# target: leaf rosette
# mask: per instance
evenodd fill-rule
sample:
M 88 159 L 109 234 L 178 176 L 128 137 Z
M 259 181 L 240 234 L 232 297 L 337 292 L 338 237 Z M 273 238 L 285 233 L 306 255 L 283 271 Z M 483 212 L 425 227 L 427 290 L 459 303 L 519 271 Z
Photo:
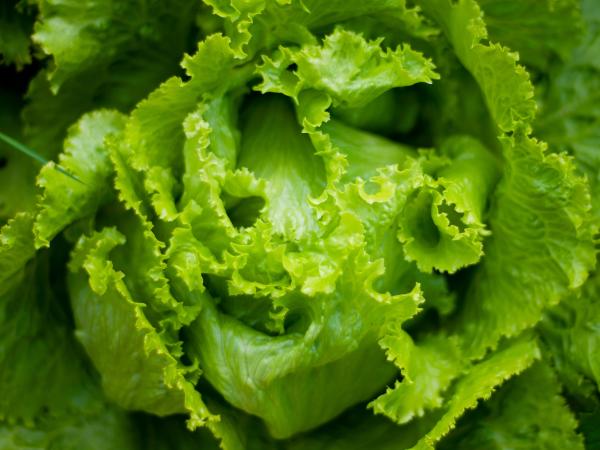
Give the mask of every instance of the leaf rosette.
M 541 358 L 535 327 L 555 346 L 565 331 L 556 331 L 549 310 L 560 316 L 559 303 L 581 288 L 595 262 L 594 223 L 589 185 L 568 155 L 551 151 L 532 135 L 536 110 L 531 79 L 515 53 L 495 42 L 495 23 L 507 12 L 490 1 L 480 2 L 491 22 L 489 37 L 481 7 L 473 0 L 421 0 L 415 8 L 400 0 L 366 2 L 260 1 L 205 1 L 219 18 L 215 27 L 182 62 L 183 73 L 166 80 L 130 111 L 118 102 L 85 114 L 69 129 L 58 164 L 74 176 L 73 180 L 46 164 L 38 176 L 37 207 L 8 221 L 0 237 L 2 319 L 7 321 L 17 297 L 35 297 L 23 291 L 27 278 L 43 277 L 42 255 L 52 260 L 57 239 L 70 253 L 60 261 L 69 268 L 63 288 L 77 339 L 99 378 L 87 393 L 69 392 L 69 398 L 85 398 L 101 421 L 119 421 L 123 442 L 131 438 L 123 409 L 162 416 L 185 414 L 189 430 L 206 426 L 224 449 L 263 448 L 357 448 L 431 448 L 455 426 L 458 419 L 515 374 L 526 373 L 502 387 L 498 398 L 513 398 L 530 378 L 558 394 L 557 377 Z M 95 71 L 95 61 L 106 70 L 114 63 L 110 52 L 98 55 L 100 38 L 110 33 L 96 23 L 83 22 L 71 29 L 90 40 L 85 65 L 55 33 L 61 11 L 48 6 L 33 38 L 55 59 L 48 80 L 56 95 Z M 543 51 L 524 44 L 525 64 L 545 68 L 553 51 L 566 58 L 568 43 L 550 41 Z M 14 410 L 10 400 L 0 402 L 0 415 L 20 424 L 37 417 L 44 404 Z M 556 398 L 551 407 L 564 417 L 564 442 L 582 446 L 565 403 Z M 144 48 L 153 38 L 126 21 L 124 35 Z M 501 428 L 508 416 L 499 400 L 485 417 Z M 61 323 L 43 339 L 75 346 Z M 339 425 L 341 414 L 363 434 L 357 442 Z M 72 377 L 93 379 L 83 361 Z M 18 351 L 19 337 L 1 342 L 9 350 Z M 109 46 L 128 49 L 126 40 L 110 39 Z M 479 423 L 469 445 L 487 430 Z M 196 20 L 210 29 L 206 10 Z M 531 392 L 526 403 L 533 409 L 538 393 Z M 568 335 L 573 342 L 583 339 L 577 329 Z M 594 363 L 581 361 L 588 377 Z M 165 13 L 171 22 L 184 19 Z

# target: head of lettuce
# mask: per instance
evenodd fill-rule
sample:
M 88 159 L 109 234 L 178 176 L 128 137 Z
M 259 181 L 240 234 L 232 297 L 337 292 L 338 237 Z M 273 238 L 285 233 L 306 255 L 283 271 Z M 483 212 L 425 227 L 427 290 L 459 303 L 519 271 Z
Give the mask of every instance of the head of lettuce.
M 511 1 L 389 0 L 366 1 L 256 0 L 248 1 L 206 1 L 210 8 L 191 8 L 140 24 L 120 23 L 103 0 L 82 25 L 56 1 L 41 2 L 33 39 L 55 59 L 47 78 L 59 98 L 100 59 L 110 72 L 144 73 L 143 58 L 152 59 L 163 47 L 136 51 L 156 35 L 168 40 L 173 15 L 202 36 L 194 53 L 183 58 L 182 72 L 159 84 L 152 77 L 148 97 L 131 107 L 119 96 L 121 79 L 114 73 L 85 104 L 68 131 L 58 163 L 72 178 L 48 164 L 38 174 L 36 204 L 8 218 L 0 236 L 0 322 L 12 331 L 0 337 L 1 441 L 22 448 L 92 449 L 191 448 L 219 445 L 224 449 L 431 449 L 455 426 L 459 418 L 515 375 L 490 401 L 489 409 L 471 414 L 465 447 L 485 448 L 486 425 L 512 438 L 508 404 L 522 405 L 524 428 L 548 430 L 545 439 L 557 448 L 584 448 L 575 417 L 562 398 L 559 378 L 551 367 L 552 345 L 539 345 L 540 321 L 559 303 L 574 297 L 595 264 L 594 185 L 565 153 L 552 152 L 534 137 L 536 106 L 531 78 L 514 53 L 494 41 L 494 35 L 517 47 L 532 73 L 544 74 L 553 58 L 566 58 L 574 44 L 540 39 L 537 21 L 517 39 L 501 27 L 502 20 L 518 20 Z M 85 37 L 88 61 L 56 35 L 61 14 L 68 30 Z M 135 71 L 93 47 L 105 41 L 115 54 L 136 55 Z M 550 23 L 575 4 L 565 0 L 556 9 L 533 6 Z M 34 387 L 42 376 L 49 388 Z M 578 371 L 593 380 L 587 366 Z

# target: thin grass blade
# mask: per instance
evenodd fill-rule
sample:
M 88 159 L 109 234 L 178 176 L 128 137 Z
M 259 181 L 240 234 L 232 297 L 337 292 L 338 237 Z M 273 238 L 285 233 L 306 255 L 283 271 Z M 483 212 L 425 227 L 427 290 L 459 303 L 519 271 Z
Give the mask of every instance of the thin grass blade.
M 43 165 L 48 164 L 49 160 L 40 155 L 35 151 L 17 140 L 9 136 L 2 132 L 0 132 L 0 141 L 4 142 L 13 148 L 25 154 L 38 162 Z M 59 165 L 54 162 L 53 166 L 56 170 L 74 180 L 78 182 L 83 184 L 83 182 L 77 177 Z

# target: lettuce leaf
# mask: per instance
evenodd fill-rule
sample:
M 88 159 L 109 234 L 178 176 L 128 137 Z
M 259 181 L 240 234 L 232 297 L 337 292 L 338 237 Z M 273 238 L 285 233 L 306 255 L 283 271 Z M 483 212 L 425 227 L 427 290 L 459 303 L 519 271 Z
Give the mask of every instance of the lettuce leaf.
M 560 449 L 565 448 L 584 449 L 582 436 L 576 432 L 577 423 L 560 392 L 561 388 L 552 370 L 544 363 L 537 363 L 520 375 L 510 380 L 495 393 L 490 402 L 483 405 L 464 418 L 465 425 L 461 431 L 453 435 L 439 448 L 488 448 L 492 449 L 527 448 L 534 442 L 538 445 L 551 449 Z
M 190 411 L 189 427 L 196 428 L 211 417 L 199 396 L 185 377 L 185 368 L 181 367 L 142 312 L 143 305 L 134 301 L 123 280 L 123 274 L 114 270 L 112 263 L 108 259 L 108 254 L 114 246 L 124 243 L 124 237 L 114 229 L 104 229 L 103 231 L 79 242 L 72 259 L 70 269 L 74 274 L 69 281 L 75 322 L 78 329 L 77 336 L 102 376 L 103 390 L 109 398 L 125 408 L 147 411 L 160 415 L 165 415 Z M 120 330 L 117 334 L 113 333 L 114 328 Z M 88 273 L 80 274 L 81 269 Z
M 68 127 L 85 112 L 95 108 L 116 108 L 122 111 L 128 111 L 158 84 L 177 71 L 177 64 L 187 48 L 187 40 L 192 31 L 195 5 L 181 1 L 149 3 L 141 6 L 128 2 L 99 1 L 69 2 L 49 0 L 38 0 L 39 13 L 34 29 L 33 40 L 51 60 L 47 69 L 40 71 L 29 88 L 29 103 L 24 112 L 26 132 L 30 145 L 42 154 L 52 158 L 59 152 Z
M 0 280 L 0 325 L 4 331 L 0 347 L 0 444 L 6 449 L 44 449 L 49 448 L 97 450 L 112 446 L 126 450 L 137 450 L 137 433 L 131 420 L 124 412 L 106 402 L 84 354 L 73 338 L 68 307 L 62 286 L 57 280 L 64 265 L 65 253 L 59 244 L 34 256 L 34 237 L 32 233 L 32 216 L 22 213 L 2 229 L 0 236 L 2 261 L 11 261 L 11 267 L 3 268 Z

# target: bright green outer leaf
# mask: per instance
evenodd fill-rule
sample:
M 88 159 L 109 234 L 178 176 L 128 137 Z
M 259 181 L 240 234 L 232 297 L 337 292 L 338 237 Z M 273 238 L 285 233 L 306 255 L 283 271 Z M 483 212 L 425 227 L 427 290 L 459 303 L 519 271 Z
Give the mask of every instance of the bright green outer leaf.
M 426 410 L 436 409 L 442 407 L 444 399 L 441 395 L 449 386 L 452 381 L 465 370 L 465 365 L 456 340 L 443 336 L 437 336 L 417 345 L 407 333 L 400 329 L 395 330 L 389 329 L 380 341 L 380 345 L 385 349 L 389 359 L 402 369 L 403 381 L 396 381 L 393 388 L 388 388 L 385 394 L 380 396 L 369 404 L 375 414 L 384 414 L 398 424 L 405 424 L 414 418 L 423 416 Z
M 28 97 L 30 101 L 24 112 L 26 126 L 25 133 L 31 146 L 45 156 L 54 157 L 59 151 L 68 127 L 82 115 L 92 109 L 102 107 L 128 111 L 160 83 L 178 70 L 178 64 L 186 49 L 192 28 L 197 3 L 176 0 L 139 3 L 127 1 L 99 0 L 73 1 L 38 0 L 39 14 L 35 29 L 34 39 L 48 55 L 53 58 L 49 68 L 39 73 L 30 86 Z
M 494 44 L 485 45 L 480 42 L 487 35 L 480 11 L 475 2 L 464 0 L 452 4 L 443 0 L 423 1 L 426 11 L 439 21 L 460 60 L 477 80 L 492 115 L 501 131 L 515 131 L 514 135 L 501 138 L 505 162 L 504 175 L 497 189 L 489 220 L 492 236 L 484 249 L 486 255 L 473 280 L 456 329 L 463 337 L 468 353 L 479 358 L 503 336 L 514 336 L 539 321 L 543 309 L 558 302 L 583 283 L 595 261 L 592 237 L 594 230 L 589 217 L 591 205 L 586 182 L 575 174 L 572 160 L 563 155 L 547 155 L 545 145 L 525 136 L 530 127 L 528 121 L 533 118 L 532 89 L 526 74 L 506 50 Z
M 484 404 L 461 420 L 455 433 L 450 435 L 448 440 L 442 442 L 441 449 L 477 449 L 504 450 L 540 448 L 560 450 L 564 449 L 583 450 L 582 436 L 576 433 L 577 421 L 560 394 L 561 388 L 552 370 L 544 363 L 537 363 L 520 375 L 508 381 Z
M 451 430 L 455 427 L 458 419 L 466 410 L 475 408 L 480 400 L 487 400 L 498 386 L 514 375 L 518 374 L 530 366 L 539 356 L 539 350 L 536 344 L 529 338 L 525 336 L 510 344 L 505 348 L 500 350 L 482 362 L 475 365 L 467 375 L 456 382 L 452 392 L 445 402 L 441 415 L 433 427 L 412 449 L 417 450 L 434 449 L 434 445 Z
M 577 0 L 530 0 L 526 1 L 516 0 L 479 0 L 478 2 L 484 14 L 484 20 L 491 39 L 519 52 L 521 61 L 525 64 L 541 70 L 549 70 L 554 58 L 558 57 L 565 61 L 569 58 L 572 48 L 576 46 L 581 33 L 582 26 L 581 13 L 581 2 Z
M 62 153 L 59 159 L 59 165 L 79 179 L 71 179 L 55 169 L 54 165 L 50 164 L 43 168 L 38 178 L 38 184 L 42 189 L 42 194 L 39 200 L 39 209 L 34 226 L 37 247 L 48 246 L 52 238 L 72 222 L 94 214 L 101 205 L 112 198 L 111 183 L 112 169 L 105 143 L 106 135 L 119 131 L 124 126 L 124 117 L 120 113 L 109 111 L 97 111 L 83 116 L 80 121 L 71 128 Z
M 125 237 L 113 228 L 107 228 L 88 238 L 82 238 L 73 254 L 70 269 L 69 285 L 78 338 L 101 375 L 104 392 L 113 401 L 125 408 L 148 411 L 160 415 L 186 412 L 191 415 L 187 425 L 192 429 L 217 419 L 209 412 L 191 383 L 186 378 L 187 369 L 172 356 L 159 335 L 148 321 L 143 312 L 144 305 L 133 300 L 123 280 L 124 274 L 115 270 L 109 259 L 109 254 L 114 247 L 125 244 Z
M 461 62 L 473 76 L 479 85 L 486 101 L 490 113 L 501 131 L 510 132 L 530 123 L 535 114 L 536 108 L 529 76 L 523 67 L 517 64 L 518 56 L 496 43 L 486 44 L 487 32 L 480 8 L 474 0 L 461 0 L 454 2 L 447 0 L 422 0 L 420 3 L 427 14 L 435 18 L 450 42 L 454 51 Z
M 220 94 L 241 86 L 247 81 L 252 68 L 241 66 L 243 59 L 237 58 L 231 47 L 231 41 L 229 37 L 218 34 L 213 34 L 198 44 L 197 52 L 191 56 L 187 55 L 181 64 L 190 78 L 189 87 L 196 95 L 196 102 L 201 95 L 206 95 L 210 98 L 216 97 Z
M 520 134 L 502 139 L 506 160 L 504 176 L 498 187 L 489 223 L 492 234 L 485 248 L 486 255 L 471 283 L 463 309 L 458 319 L 456 331 L 461 334 L 469 354 L 480 357 L 503 336 L 514 336 L 538 322 L 545 308 L 556 304 L 568 295 L 570 290 L 581 286 L 595 262 L 595 253 L 592 240 L 593 227 L 589 219 L 590 199 L 586 181 L 575 174 L 573 161 L 564 155 L 546 154 L 545 145 Z
M 20 0 L 5 0 L 0 6 L 0 63 L 7 64 L 15 64 L 18 70 L 31 62 L 31 57 L 30 48 L 31 44 L 30 35 L 33 30 L 33 21 L 32 16 L 28 10 L 26 3 Z

